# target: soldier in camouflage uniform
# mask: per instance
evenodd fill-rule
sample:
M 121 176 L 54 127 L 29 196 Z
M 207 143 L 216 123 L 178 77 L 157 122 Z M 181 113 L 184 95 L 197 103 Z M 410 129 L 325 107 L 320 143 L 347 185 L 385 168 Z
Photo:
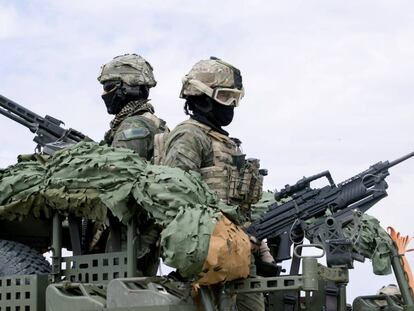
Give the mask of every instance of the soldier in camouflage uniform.
M 127 54 L 117 57 L 101 67 L 101 71 L 97 79 L 103 86 L 104 91 L 102 98 L 105 103 L 108 113 L 116 115 L 110 124 L 110 128 L 104 138 L 105 143 L 111 146 L 131 149 L 147 160 L 152 162 L 154 150 L 154 137 L 158 134 L 168 132 L 165 122 L 154 114 L 154 108 L 149 102 L 148 97 L 150 88 L 156 85 L 151 65 L 141 56 L 134 54 Z M 138 253 L 138 267 L 143 275 L 151 276 L 156 274 L 159 263 L 159 228 L 144 215 L 141 215 L 137 225 L 140 232 L 140 239 Z M 110 228 L 110 234 L 107 246 L 107 251 L 119 251 L 125 239 L 125 230 L 114 216 L 109 215 Z
M 141 56 L 134 54 L 125 54 L 127 55 L 118 56 L 108 63 L 102 66 L 101 71 L 98 77 L 98 81 L 103 85 L 104 93 L 102 97 L 105 103 L 108 113 L 116 116 L 110 123 L 110 129 L 105 135 L 104 141 L 111 146 L 129 148 L 140 154 L 144 158 L 148 160 L 152 160 L 154 148 L 154 136 L 158 133 L 162 133 L 168 131 L 164 121 L 154 115 L 154 108 L 149 102 L 148 97 L 150 88 L 156 85 L 151 65 Z
M 234 109 L 238 104 L 244 93 L 240 71 L 231 65 L 213 57 L 208 60 L 198 61 L 184 78 L 180 97 L 186 99 L 185 106 L 185 112 L 191 117 L 180 124 L 169 134 L 165 144 L 165 156 L 162 164 L 174 167 L 179 167 L 184 170 L 194 170 L 199 172 L 204 180 L 217 194 L 219 198 L 230 204 L 238 205 L 246 221 L 250 221 L 250 205 L 257 202 L 261 197 L 263 177 L 259 171 L 259 161 L 255 159 L 246 159 L 240 148 L 241 142 L 235 138 L 230 138 L 228 133 L 222 127 L 230 124 L 233 118 Z M 264 310 L 264 299 L 262 294 L 246 294 L 237 296 L 237 304 L 238 310 Z M 262 251 L 273 260 L 266 245 L 262 244 Z

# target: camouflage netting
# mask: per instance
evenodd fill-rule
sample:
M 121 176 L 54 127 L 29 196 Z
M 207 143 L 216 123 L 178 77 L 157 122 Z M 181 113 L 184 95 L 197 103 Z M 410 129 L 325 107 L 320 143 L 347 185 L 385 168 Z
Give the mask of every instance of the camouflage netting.
M 256 203 L 251 205 L 251 220 L 254 221 L 260 218 L 264 213 L 268 211 L 271 206 L 277 202 L 274 197 L 274 193 L 270 191 L 263 191 L 261 199 Z
M 57 153 L 46 162 L 36 156 L 0 171 L 0 219 L 20 219 L 30 214 L 39 217 L 50 217 L 52 211 L 57 211 L 63 215 L 71 214 L 91 219 L 99 223 L 105 223 L 107 208 L 125 224 L 142 208 L 159 224 L 164 228 L 161 234 L 164 262 L 172 267 L 179 268 L 184 277 L 200 272 L 208 251 L 209 240 L 221 211 L 232 219 L 236 216 L 236 209 L 220 202 L 196 173 L 188 173 L 176 168 L 151 165 L 141 159 L 138 155 L 127 149 L 118 149 L 85 142 L 83 142 Z
M 12 220 L 26 216 L 30 213 L 33 213 L 36 217 L 40 216 L 41 210 L 49 216 L 48 210 L 43 210 L 43 207 L 35 202 L 36 197 L 31 194 L 41 190 L 40 183 L 44 175 L 45 169 L 44 165 L 34 159 L 34 161 L 19 163 L 4 170 L 0 170 L 0 218 L 10 220 Z
M 373 272 L 378 275 L 384 275 L 392 273 L 391 266 L 391 247 L 393 247 L 393 242 L 388 234 L 381 226 L 379 221 L 374 217 L 366 214 L 362 214 L 359 220 L 360 224 L 358 229 L 355 229 L 354 225 L 352 224 L 345 229 L 345 233 L 347 237 L 352 239 L 356 238 L 356 242 L 354 246 L 354 251 L 372 260 Z

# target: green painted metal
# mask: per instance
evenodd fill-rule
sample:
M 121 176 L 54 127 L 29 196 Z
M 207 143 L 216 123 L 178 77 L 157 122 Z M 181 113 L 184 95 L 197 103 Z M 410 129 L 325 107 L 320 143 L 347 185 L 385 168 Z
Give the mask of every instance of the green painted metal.
M 45 291 L 48 284 L 48 275 L 25 275 L 23 276 L 20 275 L 16 276 L 0 277 L 0 311 L 13 311 L 17 310 L 26 311 L 41 311 L 45 310 Z
M 316 258 L 312 257 L 303 257 L 302 260 L 303 279 L 303 283 L 302 290 L 307 291 L 313 291 L 318 290 L 318 263 Z
M 61 274 L 64 280 L 76 283 L 103 284 L 106 284 L 114 279 L 127 277 L 127 256 L 126 252 L 115 252 L 111 253 L 95 254 L 66 257 L 62 257 L 62 267 Z
M 232 294 L 242 293 L 261 292 L 288 291 L 297 291 L 301 290 L 306 291 L 318 291 L 318 272 L 319 270 L 317 260 L 316 258 L 309 257 L 303 257 L 303 275 L 292 275 L 273 277 L 259 277 L 229 282 L 226 286 L 226 291 Z
M 128 258 L 127 275 L 129 277 L 133 277 L 137 276 L 137 264 L 136 260 L 137 248 L 136 242 L 137 244 L 137 229 L 136 222 L 135 218 L 132 218 L 129 222 L 127 228 L 127 260 Z
M 338 302 L 338 311 L 346 311 L 347 309 L 346 292 L 346 284 L 339 284 L 338 289 L 339 289 Z
M 401 306 L 389 296 L 385 295 L 371 295 L 367 296 L 363 296 L 357 297 L 354 301 L 352 306 L 354 311 L 374 311 L 378 310 L 387 311 L 398 311 L 409 310 Z M 377 302 L 382 302 L 383 305 L 380 307 Z
M 138 277 L 136 278 L 126 278 L 114 279 L 108 284 L 106 292 L 106 308 L 110 309 L 120 307 L 134 307 L 138 308 L 152 306 L 170 306 L 175 305 L 196 307 L 191 295 L 191 289 L 189 285 L 181 282 L 177 282 L 157 277 Z
M 135 278 L 125 283 L 137 281 L 136 251 L 139 241 L 137 237 L 137 227 L 134 220 L 130 221 L 127 228 L 127 248 L 125 252 L 107 253 L 66 257 L 62 257 L 62 218 L 57 214 L 53 216 L 52 227 L 52 271 L 50 280 L 54 283 L 48 286 L 48 276 L 14 276 L 0 279 L 0 311 L 16 310 L 27 311 L 86 311 L 90 310 L 115 311 L 146 311 L 181 310 L 196 311 L 196 306 L 192 303 L 183 304 L 175 298 L 170 301 L 161 299 L 163 294 L 157 286 L 145 288 L 141 286 L 133 287 L 122 290 L 120 286 L 115 290 L 108 291 L 109 283 L 113 280 L 117 284 L 123 282 L 122 278 Z M 301 307 L 294 310 L 319 311 L 324 308 L 326 296 L 324 289 L 327 282 L 333 282 L 338 286 L 339 292 L 337 302 L 337 311 L 347 311 L 346 296 L 346 287 L 349 281 L 348 269 L 339 267 L 331 268 L 319 264 L 316 257 L 308 256 L 301 256 L 302 264 L 302 275 L 287 275 L 275 277 L 257 277 L 244 280 L 232 281 L 225 285 L 218 295 L 207 288 L 202 288 L 199 293 L 204 308 L 208 311 L 217 310 L 213 301 L 219 301 L 224 307 L 219 310 L 229 309 L 232 305 L 231 295 L 239 293 L 248 293 L 265 292 L 274 293 L 276 304 L 283 301 L 285 293 L 290 292 L 302 294 L 303 298 Z M 405 305 L 402 309 L 391 304 L 384 309 L 392 311 L 397 310 L 414 311 L 414 304 L 401 263 L 401 258 L 393 248 L 392 266 L 400 288 Z M 126 303 L 121 307 L 108 307 L 108 298 L 111 294 L 115 298 L 125 297 L 131 304 Z M 370 310 L 362 300 L 353 311 L 360 311 Z M 164 294 L 174 297 L 174 293 L 166 290 Z M 22 299 L 27 294 L 29 298 Z
M 282 291 L 301 290 L 303 287 L 303 276 L 300 275 L 296 276 L 291 276 L 269 277 L 266 278 L 260 277 L 253 278 L 229 282 L 229 284 L 226 284 L 226 289 L 229 293 L 234 294 L 242 293 L 265 292 Z M 318 290 L 317 284 L 314 285 L 314 290 Z
M 102 310 L 106 304 L 106 293 L 102 286 L 98 286 L 89 284 L 69 283 L 61 283 L 59 284 L 52 284 L 47 287 L 45 295 L 46 297 L 46 311 L 73 311 L 96 310 Z
M 101 310 L 104 311 L 197 311 L 197 307 L 192 306 L 191 306 L 169 305 L 171 306 L 155 306 L 137 307 L 117 308 L 113 308 L 109 309 L 105 308 Z M 71 310 L 74 311 L 76 310 Z
M 413 297 L 411 294 L 410 287 L 409 287 L 401 261 L 400 255 L 399 255 L 396 247 L 395 246 L 391 248 L 392 255 L 391 260 L 392 267 L 401 293 L 402 297 L 407 309 L 405 310 L 414 310 L 414 302 Z
M 62 223 L 61 216 L 56 212 L 53 217 L 52 224 L 52 261 L 52 281 L 55 282 L 59 281 L 61 270 L 62 247 Z

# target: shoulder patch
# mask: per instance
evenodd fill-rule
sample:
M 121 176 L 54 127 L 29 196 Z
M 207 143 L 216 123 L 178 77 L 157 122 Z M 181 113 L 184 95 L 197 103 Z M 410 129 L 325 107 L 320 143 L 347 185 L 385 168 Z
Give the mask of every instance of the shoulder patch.
M 140 127 L 138 128 L 132 128 L 122 131 L 120 134 L 119 140 L 124 141 L 132 140 L 136 139 L 140 139 L 148 137 L 150 134 L 150 130 L 145 127 Z

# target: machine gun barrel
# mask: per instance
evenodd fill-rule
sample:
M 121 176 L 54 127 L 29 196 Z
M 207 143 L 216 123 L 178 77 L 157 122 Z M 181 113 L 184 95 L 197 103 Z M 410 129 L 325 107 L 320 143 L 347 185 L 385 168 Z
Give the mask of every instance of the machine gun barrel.
M 34 133 L 36 132 L 37 128 L 33 123 L 27 121 L 19 116 L 16 115 L 7 110 L 4 109 L 0 101 L 0 113 L 9 118 L 19 123 L 28 128 L 29 128 L 30 131 Z
M 0 95 L 0 106 L 11 113 L 12 114 L 17 116 L 27 121 L 36 121 L 41 122 L 43 118 L 40 116 L 20 105 L 8 98 L 2 95 Z
M 9 118 L 25 126 L 32 132 L 36 134 L 34 141 L 38 144 L 37 149 L 39 150 L 49 144 L 55 144 L 56 146 L 52 148 L 46 148 L 51 152 L 57 148 L 57 144 L 63 143 L 66 144 L 71 144 L 79 142 L 88 138 L 85 134 L 73 129 L 66 129 L 60 126 L 65 123 L 64 122 L 48 115 L 47 114 L 44 118 L 37 114 L 22 106 L 2 95 L 0 95 L 0 113 Z
M 414 156 L 414 152 L 412 152 L 395 160 L 389 163 L 388 168 L 389 166 L 389 168 L 394 166 Z

